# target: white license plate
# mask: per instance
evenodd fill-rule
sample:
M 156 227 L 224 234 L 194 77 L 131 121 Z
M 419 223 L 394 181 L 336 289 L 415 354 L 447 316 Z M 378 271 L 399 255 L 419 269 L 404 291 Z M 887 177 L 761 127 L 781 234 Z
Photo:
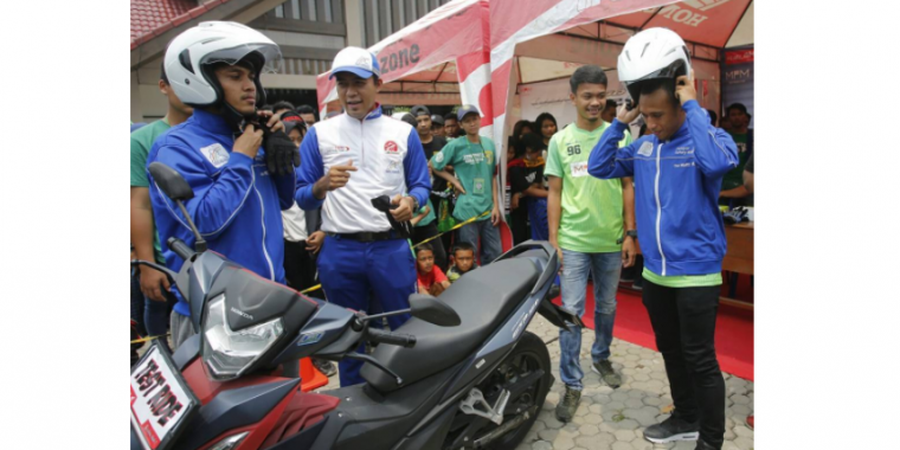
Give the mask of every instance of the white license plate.
M 200 405 L 199 401 L 190 389 L 173 363 L 166 349 L 155 341 L 139 362 L 131 370 L 131 420 L 133 429 L 145 450 L 165 450 L 172 447 L 179 434 L 185 427 Z

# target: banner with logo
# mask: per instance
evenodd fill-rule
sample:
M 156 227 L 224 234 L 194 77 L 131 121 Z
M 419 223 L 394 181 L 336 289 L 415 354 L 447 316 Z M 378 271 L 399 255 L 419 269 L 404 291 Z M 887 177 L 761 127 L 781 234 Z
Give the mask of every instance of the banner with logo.
M 723 109 L 734 103 L 741 103 L 746 106 L 751 118 L 749 127 L 753 129 L 753 85 L 754 71 L 753 67 L 754 53 L 753 47 L 725 50 L 725 64 L 723 65 L 722 88 Z

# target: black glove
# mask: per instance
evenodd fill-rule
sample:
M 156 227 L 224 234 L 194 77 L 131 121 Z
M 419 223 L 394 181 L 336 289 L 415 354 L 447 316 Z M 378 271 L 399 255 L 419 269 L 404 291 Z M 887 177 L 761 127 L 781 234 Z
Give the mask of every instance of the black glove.
M 389 196 L 384 195 L 371 199 L 372 205 L 378 210 L 386 214 L 392 229 L 399 232 L 404 236 L 409 237 L 411 233 L 408 221 L 401 223 L 396 221 L 390 211 L 397 208 L 400 205 L 393 205 Z M 413 217 L 419 212 L 417 211 L 413 211 Z
M 266 159 L 268 170 L 271 174 L 278 175 L 284 175 L 293 174 L 295 167 L 299 167 L 300 163 L 300 157 L 299 150 L 286 134 L 280 130 L 268 135 L 265 142 Z

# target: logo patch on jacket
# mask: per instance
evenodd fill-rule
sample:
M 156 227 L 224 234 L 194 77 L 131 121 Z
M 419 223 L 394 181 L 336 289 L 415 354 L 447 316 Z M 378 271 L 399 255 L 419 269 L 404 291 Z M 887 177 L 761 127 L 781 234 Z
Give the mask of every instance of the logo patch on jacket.
M 386 142 L 384 147 L 384 151 L 389 154 L 397 154 L 399 151 L 399 147 L 397 143 L 393 141 L 390 141 Z
M 203 155 L 214 167 L 219 168 L 223 166 L 228 162 L 230 155 L 224 147 L 218 143 L 202 148 L 199 150 Z
M 330 146 L 322 148 L 322 154 L 327 155 L 343 153 L 349 152 L 350 148 L 347 146 L 337 145 Z
M 653 146 L 652 142 L 647 141 L 642 144 L 638 151 L 638 155 L 648 157 L 652 155 L 653 151 Z
M 386 173 L 391 174 L 399 174 L 401 171 L 401 167 L 402 161 L 398 159 L 393 159 L 388 162 L 388 166 L 386 172 Z

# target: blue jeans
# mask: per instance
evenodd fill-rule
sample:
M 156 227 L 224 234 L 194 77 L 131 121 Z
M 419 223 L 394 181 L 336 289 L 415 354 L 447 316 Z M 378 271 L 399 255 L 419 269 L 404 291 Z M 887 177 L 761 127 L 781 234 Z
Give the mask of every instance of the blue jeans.
M 501 255 L 502 249 L 499 228 L 493 225 L 489 217 L 488 218 L 468 224 L 460 228 L 458 237 L 460 241 L 467 242 L 478 248 L 479 240 L 480 236 L 481 248 L 480 254 L 481 258 L 480 265 L 485 266 L 492 262 Z
M 549 240 L 548 207 L 546 198 L 528 198 L 528 212 L 529 220 L 531 223 L 531 235 L 533 240 Z
M 329 302 L 358 311 L 372 312 L 375 306 L 386 312 L 409 308 L 408 297 L 415 292 L 417 282 L 416 263 L 406 239 L 394 239 L 366 243 L 331 235 L 325 238 L 318 260 L 319 278 Z M 342 387 L 365 382 L 359 373 L 364 362 L 344 358 L 339 363 L 340 382 Z M 392 330 L 396 330 L 411 317 L 408 313 L 386 318 Z M 370 293 L 375 295 L 370 303 Z
M 144 295 L 144 324 L 147 334 L 150 336 L 164 335 L 168 332 L 170 319 L 170 314 L 172 309 L 177 302 L 177 298 L 170 292 L 162 290 L 167 301 L 162 302 L 152 300 Z M 161 343 L 166 344 L 165 339 Z M 140 274 L 138 273 L 138 281 Z
M 594 288 L 595 307 L 594 311 L 595 339 L 591 352 L 593 362 L 609 359 L 616 308 L 616 293 L 622 264 L 621 253 L 582 253 L 563 249 L 563 270 L 561 280 L 561 293 L 563 308 L 580 317 L 584 314 L 587 284 L 589 271 L 591 272 Z M 581 337 L 581 328 L 568 322 L 571 331 L 560 329 L 560 347 L 561 351 L 560 370 L 561 379 L 568 387 L 579 391 L 583 389 L 582 379 L 584 374 L 580 365 Z

